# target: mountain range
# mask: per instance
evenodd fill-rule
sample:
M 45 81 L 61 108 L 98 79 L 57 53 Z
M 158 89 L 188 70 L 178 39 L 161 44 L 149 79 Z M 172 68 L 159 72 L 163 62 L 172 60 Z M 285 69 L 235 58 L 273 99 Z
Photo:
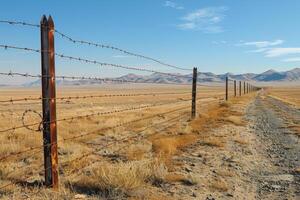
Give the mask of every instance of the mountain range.
M 279 72 L 271 69 L 265 72 L 258 74 L 253 73 L 237 74 L 236 75 L 231 73 L 221 74 L 218 75 L 210 72 L 197 72 L 197 82 L 208 83 L 214 82 L 219 83 L 224 82 L 227 75 L 231 79 L 252 82 L 293 82 L 300 81 L 300 68 L 295 68 L 289 71 Z M 154 73 L 150 75 L 137 75 L 132 73 L 114 79 L 130 82 L 151 83 L 192 83 L 192 74 L 183 75 L 177 76 L 170 75 L 168 74 Z M 58 86 L 59 85 L 91 85 L 100 84 L 104 82 L 89 80 L 85 80 L 73 81 L 61 80 L 56 82 Z M 33 82 L 24 84 L 23 86 L 37 86 L 40 84 L 40 80 L 38 80 Z M 174 75 L 179 75 L 178 73 Z
M 260 74 L 251 73 L 239 74 L 236 75 L 231 73 L 222 74 L 218 75 L 210 72 L 197 72 L 197 82 L 224 82 L 227 75 L 231 79 L 246 81 L 259 82 L 281 82 L 300 81 L 300 68 L 294 68 L 294 69 L 287 71 L 282 72 L 278 72 L 274 70 L 269 70 Z M 125 81 L 144 82 L 168 83 L 188 83 L 192 82 L 192 73 L 184 76 L 175 76 L 164 74 L 157 73 L 153 73 L 153 74 L 146 76 L 132 74 L 128 74 L 124 76 L 117 78 Z

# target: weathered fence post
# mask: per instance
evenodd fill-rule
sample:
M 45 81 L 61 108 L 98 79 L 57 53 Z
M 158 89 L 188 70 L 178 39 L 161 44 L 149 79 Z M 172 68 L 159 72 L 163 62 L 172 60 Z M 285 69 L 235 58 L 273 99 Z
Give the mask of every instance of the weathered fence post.
M 54 23 L 50 15 L 47 21 L 45 14 L 41 20 L 40 26 L 41 32 L 41 52 L 42 90 L 42 99 L 43 121 L 43 134 L 44 156 L 45 180 L 45 185 L 54 188 L 58 188 L 58 164 L 57 141 L 57 135 L 56 112 L 56 104 L 55 73 L 55 65 L 54 42 Z
M 194 67 L 193 70 L 193 75 L 192 90 L 192 104 L 191 115 L 192 119 L 194 119 L 196 115 L 196 93 L 197 87 L 196 89 L 197 83 L 197 68 Z
M 245 89 L 246 84 L 244 80 L 244 94 L 246 93 L 246 89 L 245 91 L 246 87 Z
M 225 84 L 225 100 L 228 101 L 228 78 L 226 75 Z
M 240 80 L 239 82 L 239 96 L 243 95 L 242 94 L 242 89 L 241 91 L 242 84 Z
M 247 89 L 246 87 L 247 91 L 246 93 L 249 93 L 249 83 L 247 83 Z
M 236 98 L 236 80 L 234 80 L 234 95 Z

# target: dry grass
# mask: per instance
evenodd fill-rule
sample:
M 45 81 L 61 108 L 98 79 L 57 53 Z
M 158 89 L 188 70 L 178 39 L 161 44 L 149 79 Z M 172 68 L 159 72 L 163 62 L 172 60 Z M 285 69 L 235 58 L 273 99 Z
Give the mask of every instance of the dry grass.
M 227 183 L 223 180 L 219 178 L 220 179 L 217 179 L 212 181 L 211 185 L 210 185 L 213 190 L 217 190 L 223 192 L 229 191 L 228 190 L 229 188 Z
M 249 143 L 250 142 L 245 139 L 238 137 L 239 138 L 235 138 L 234 141 L 235 142 L 241 145 L 248 145 Z
M 271 96 L 276 98 L 287 103 L 295 106 L 299 108 L 300 108 L 300 86 L 281 87 L 280 87 L 279 86 L 275 87 L 269 87 L 267 90 L 267 91 Z
M 223 177 L 233 177 L 235 175 L 234 172 L 230 171 L 227 169 L 218 169 L 216 172 L 217 174 Z
M 174 155 L 179 155 L 182 149 L 199 140 L 210 146 L 223 148 L 226 144 L 226 139 L 215 136 L 206 137 L 208 130 L 224 125 L 224 120 L 231 116 L 240 116 L 230 110 L 232 103 L 228 102 L 219 103 L 214 96 L 223 95 L 223 88 L 217 89 L 201 88 L 199 95 L 201 99 L 198 107 L 200 117 L 188 123 L 184 122 L 189 118 L 184 116 L 182 112 L 164 115 L 159 115 L 154 119 L 142 121 L 134 124 L 103 132 L 96 131 L 104 127 L 113 126 L 118 123 L 172 110 L 184 105 L 189 105 L 189 102 L 183 102 L 177 105 L 168 105 L 163 107 L 89 118 L 58 123 L 59 140 L 92 131 L 96 132 L 96 134 L 66 142 L 61 141 L 58 143 L 59 149 L 59 163 L 67 162 L 77 158 L 86 153 L 99 148 L 97 155 L 93 155 L 69 164 L 61 165 L 60 169 L 65 173 L 60 174 L 61 188 L 59 194 L 55 195 L 44 189 L 40 190 L 41 195 L 35 195 L 42 199 L 60 199 L 67 198 L 72 199 L 77 193 L 82 192 L 93 199 L 92 192 L 98 192 L 105 194 L 107 198 L 120 199 L 115 190 L 127 194 L 139 189 L 153 187 L 157 182 L 172 181 L 172 178 L 168 171 L 176 170 L 172 159 Z M 151 97 L 147 96 L 131 97 L 122 97 L 76 100 L 69 102 L 58 102 L 57 106 L 58 118 L 62 118 L 99 112 L 144 104 L 163 103 L 173 100 L 178 100 L 191 97 L 188 95 L 171 95 Z M 23 157 L 17 157 L 0 164 L 0 172 L 1 183 L 9 183 L 11 179 L 24 181 L 24 175 L 32 175 L 30 181 L 43 180 L 43 173 L 38 173 L 42 170 L 39 166 L 43 164 L 42 153 L 24 156 L 32 159 L 23 159 Z M 42 138 L 41 133 L 23 129 L 10 134 L 0 134 L 0 155 L 6 155 L 13 152 L 21 151 L 28 148 L 42 145 Z M 132 89 L 132 86 L 121 88 L 113 86 L 100 88 L 62 88 L 58 90 L 57 96 L 97 95 L 108 93 L 131 93 L 170 92 L 169 86 L 150 88 L 145 86 Z M 14 111 L 15 115 L 8 117 L 10 112 L 1 112 L 0 119 L 0 128 L 4 129 L 13 126 L 22 125 L 21 117 L 24 109 L 32 109 L 40 112 L 40 105 L 17 105 L 0 105 L 1 110 L 9 109 Z M 20 98 L 30 96 L 40 96 L 39 91 L 35 89 L 8 89 L 1 91 L 1 99 Z M 10 198 L 13 194 L 16 199 L 21 199 L 22 195 L 21 190 L 32 195 L 32 188 L 28 188 L 17 185 L 13 185 L 4 196 Z M 161 127 L 150 126 L 179 115 L 183 116 L 175 125 L 161 132 L 157 132 Z M 141 135 L 156 134 L 151 137 L 143 137 L 133 140 L 120 142 L 104 149 L 100 147 L 125 137 L 133 136 L 148 127 Z M 198 184 L 197 176 L 192 174 L 182 177 L 174 175 L 173 181 L 193 184 Z M 29 123 L 35 120 L 39 120 L 35 114 L 30 113 L 25 120 Z M 184 86 L 172 90 L 176 92 L 190 91 L 189 87 Z M 22 170 L 18 172 L 17 167 L 27 165 L 30 169 L 26 171 Z M 156 198 L 154 194 L 149 194 L 149 199 L 167 199 L 160 197 Z M 6 175 L 10 169 L 14 169 L 13 176 Z M 101 159 L 100 163 L 91 164 L 94 159 Z M 95 143 L 101 146 L 88 145 L 84 142 Z M 72 172 L 70 179 L 67 172 Z
M 244 126 L 245 124 L 245 123 L 241 118 L 240 116 L 229 116 L 225 118 L 225 120 L 235 125 L 240 126 Z
M 152 148 L 155 153 L 159 155 L 168 155 L 166 156 L 172 155 L 176 153 L 178 149 L 188 145 L 194 142 L 197 136 L 190 134 L 187 135 L 169 136 L 163 136 L 160 138 L 155 138 L 152 142 Z
M 204 139 L 202 142 L 203 145 L 206 145 L 214 147 L 224 147 L 225 145 L 225 141 L 222 139 L 218 137 L 209 137 L 211 138 Z
M 92 188 L 97 189 L 100 191 L 108 191 L 112 192 L 115 191 L 119 191 L 124 193 L 128 193 L 133 190 L 139 188 L 143 187 L 148 181 L 154 182 L 164 180 L 167 173 L 167 170 L 165 166 L 157 160 L 143 160 L 139 161 L 122 162 L 113 164 L 109 163 L 104 163 L 99 166 L 92 169 L 90 175 L 82 175 L 76 183 L 75 186 L 83 188 Z

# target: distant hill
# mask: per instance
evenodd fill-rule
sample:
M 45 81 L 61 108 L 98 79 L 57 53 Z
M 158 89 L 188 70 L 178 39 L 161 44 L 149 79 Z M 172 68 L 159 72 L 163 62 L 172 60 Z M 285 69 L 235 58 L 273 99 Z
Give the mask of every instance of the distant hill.
M 260 74 L 251 73 L 239 74 L 236 75 L 229 73 L 217 75 L 213 73 L 209 72 L 199 72 L 197 82 L 223 82 L 227 76 L 232 79 L 246 81 L 266 82 L 283 81 L 300 81 L 300 68 L 296 68 L 289 71 L 282 72 L 278 72 L 274 70 L 269 70 Z M 132 74 L 130 74 L 120 77 L 119 79 L 127 81 L 144 82 L 170 83 L 188 83 L 192 82 L 192 74 L 187 75 L 184 77 L 179 77 L 163 74 L 155 73 L 148 76 L 144 76 Z
M 209 72 L 199 72 L 197 82 L 208 83 L 214 82 L 217 83 L 224 82 L 226 77 L 227 76 L 232 79 L 244 81 L 265 82 L 289 82 L 300 81 L 300 68 L 295 68 L 292 70 L 282 72 L 278 72 L 274 70 L 269 70 L 260 74 L 250 73 L 240 74 L 236 74 L 229 73 L 216 75 L 216 74 Z M 114 79 L 133 82 L 148 83 L 192 83 L 192 74 L 181 76 L 174 76 L 166 74 L 154 73 L 150 75 L 138 75 L 131 73 Z M 68 81 L 70 80 L 58 80 L 56 85 L 91 85 L 102 84 L 103 82 L 88 80 Z M 27 87 L 40 86 L 40 80 L 24 84 L 23 86 Z

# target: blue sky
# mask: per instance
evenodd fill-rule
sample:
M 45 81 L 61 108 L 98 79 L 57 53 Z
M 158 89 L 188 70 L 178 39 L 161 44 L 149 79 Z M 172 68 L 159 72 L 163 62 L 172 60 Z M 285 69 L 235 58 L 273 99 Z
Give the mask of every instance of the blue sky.
M 287 70 L 300 66 L 300 27 L 297 23 L 300 16 L 300 0 L 294 0 L 190 0 L 186 1 L 180 0 L 169 1 L 159 0 L 91 0 L 87 1 L 31 0 L 21 1 L 11 0 L 2 3 L 0 9 L 0 20 L 12 20 L 39 23 L 42 14 L 52 14 L 57 29 L 76 39 L 108 44 L 159 59 L 165 62 L 186 68 L 198 67 L 198 71 L 208 71 L 216 73 L 224 73 L 228 72 L 237 73 L 253 72 L 257 73 L 265 71 L 271 68 L 280 71 Z M 181 71 L 159 65 L 150 61 L 132 57 L 114 51 L 72 44 L 56 35 L 56 52 L 100 61 L 147 68 L 167 72 L 181 72 Z M 15 71 L 39 73 L 40 69 L 40 59 L 39 54 L 0 49 L 0 65 L 1 71 Z M 0 44 L 5 44 L 39 49 L 40 45 L 39 30 L 35 28 L 0 24 Z M 90 75 L 105 76 L 119 76 L 133 71 L 118 70 L 64 60 L 56 58 L 56 74 Z

